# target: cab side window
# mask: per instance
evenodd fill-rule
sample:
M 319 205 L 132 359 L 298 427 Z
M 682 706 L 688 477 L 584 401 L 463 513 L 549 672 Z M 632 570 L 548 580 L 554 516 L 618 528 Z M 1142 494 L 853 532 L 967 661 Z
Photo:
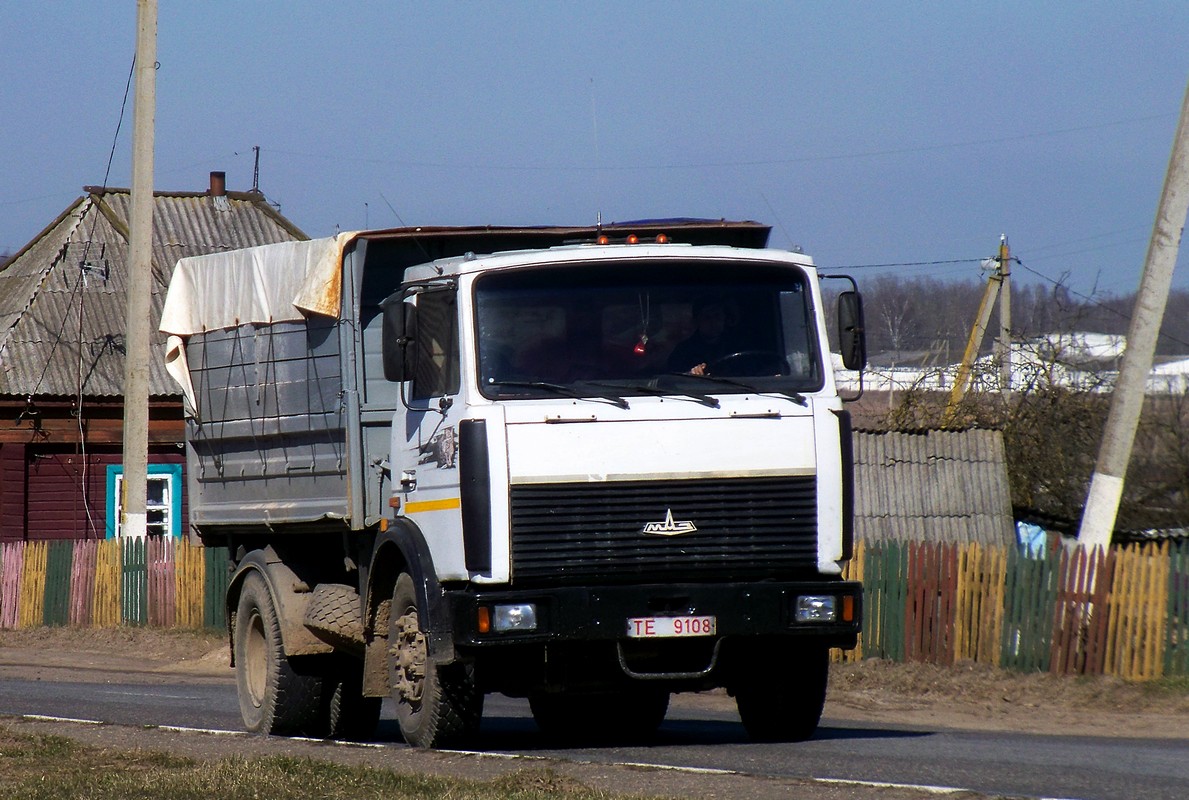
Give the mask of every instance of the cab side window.
M 460 361 L 458 335 L 458 320 L 455 291 L 450 288 L 422 293 L 417 300 L 417 331 L 413 342 L 414 354 L 411 399 L 422 400 L 458 393 L 460 386 Z

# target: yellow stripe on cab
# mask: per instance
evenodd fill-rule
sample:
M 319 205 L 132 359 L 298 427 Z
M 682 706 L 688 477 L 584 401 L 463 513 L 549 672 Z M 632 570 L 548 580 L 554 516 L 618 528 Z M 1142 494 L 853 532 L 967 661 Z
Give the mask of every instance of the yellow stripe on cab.
M 404 510 L 406 514 L 411 514 L 421 512 L 457 509 L 461 507 L 461 501 L 460 497 L 455 497 L 436 500 L 417 501 L 409 502 L 404 504 Z

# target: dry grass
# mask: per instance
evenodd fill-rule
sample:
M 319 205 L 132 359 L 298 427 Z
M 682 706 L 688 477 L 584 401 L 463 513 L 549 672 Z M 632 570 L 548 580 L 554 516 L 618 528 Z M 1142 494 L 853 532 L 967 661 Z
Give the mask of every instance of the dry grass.
M 313 797 L 328 800 L 364 800 L 368 798 L 446 800 L 605 800 L 613 796 L 547 770 L 520 770 L 489 782 L 433 776 L 405 774 L 383 769 L 339 765 L 303 758 L 275 757 L 249 758 L 238 756 L 207 762 L 147 751 L 119 751 L 90 747 L 62 737 L 19 735 L 0 727 L 0 797 L 19 797 L 23 800 L 143 800 L 306 800 Z

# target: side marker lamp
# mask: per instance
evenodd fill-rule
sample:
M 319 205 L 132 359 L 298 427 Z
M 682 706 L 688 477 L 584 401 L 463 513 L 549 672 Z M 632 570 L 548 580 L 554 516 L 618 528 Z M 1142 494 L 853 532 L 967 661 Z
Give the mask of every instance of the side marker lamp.
M 855 597 L 850 595 L 845 595 L 842 599 L 842 621 L 847 622 L 852 622 L 855 618 Z

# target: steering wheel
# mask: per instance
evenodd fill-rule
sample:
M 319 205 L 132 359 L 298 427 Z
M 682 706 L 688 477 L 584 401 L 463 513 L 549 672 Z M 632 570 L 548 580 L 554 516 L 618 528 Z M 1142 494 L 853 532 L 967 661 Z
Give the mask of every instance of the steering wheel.
M 782 372 L 783 361 L 779 353 L 771 350 L 751 349 L 737 351 L 717 358 L 707 363 L 707 374 L 723 374 L 727 376 L 738 377 L 748 374 L 776 375 Z

